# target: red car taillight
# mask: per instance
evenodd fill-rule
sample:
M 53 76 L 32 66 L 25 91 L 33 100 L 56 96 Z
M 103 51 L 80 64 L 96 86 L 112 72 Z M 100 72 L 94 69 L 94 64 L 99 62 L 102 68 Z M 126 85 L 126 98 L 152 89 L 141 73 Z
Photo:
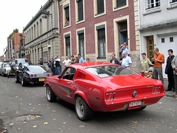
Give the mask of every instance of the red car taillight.
M 34 77 L 33 76 L 33 74 L 30 74 L 30 78 Z
M 154 95 L 162 93 L 160 91 L 161 87 L 159 86 L 155 87 L 153 87 L 152 92 L 153 96 Z
M 105 98 L 106 102 L 113 101 L 115 98 L 116 92 L 107 92 L 105 97 L 106 99 Z

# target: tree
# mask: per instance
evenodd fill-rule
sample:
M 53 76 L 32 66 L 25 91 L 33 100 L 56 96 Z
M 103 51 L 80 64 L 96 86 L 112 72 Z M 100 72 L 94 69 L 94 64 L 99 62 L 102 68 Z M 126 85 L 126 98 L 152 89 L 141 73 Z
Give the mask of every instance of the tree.
M 18 33 L 19 32 L 17 28 L 16 29 L 15 28 L 11 34 L 10 34 L 8 38 L 11 38 L 14 33 Z

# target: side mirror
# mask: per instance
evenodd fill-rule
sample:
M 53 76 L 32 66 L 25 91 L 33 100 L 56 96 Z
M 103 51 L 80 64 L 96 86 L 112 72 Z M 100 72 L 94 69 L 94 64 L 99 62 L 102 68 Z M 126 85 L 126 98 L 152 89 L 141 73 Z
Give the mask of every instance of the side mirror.
M 58 77 L 60 80 L 62 78 L 60 74 Z

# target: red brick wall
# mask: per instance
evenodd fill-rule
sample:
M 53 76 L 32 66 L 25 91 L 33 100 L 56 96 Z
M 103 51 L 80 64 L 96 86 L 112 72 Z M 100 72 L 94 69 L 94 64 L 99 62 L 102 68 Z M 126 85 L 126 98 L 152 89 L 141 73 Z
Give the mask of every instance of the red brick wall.
M 64 36 L 63 38 L 64 33 L 69 32 L 71 32 L 70 37 L 71 37 L 72 47 L 72 54 L 77 54 L 76 41 L 76 29 L 82 28 L 85 27 L 86 41 L 86 54 L 91 54 L 95 53 L 95 34 L 94 25 L 98 23 L 105 22 L 106 20 L 107 24 L 107 46 L 108 52 L 112 52 L 115 51 L 114 48 L 114 30 L 113 19 L 118 18 L 121 16 L 125 16 L 129 15 L 129 19 L 130 25 L 129 24 L 130 30 L 130 51 L 134 51 L 136 50 L 135 37 L 134 18 L 134 2 L 133 0 L 129 0 L 129 7 L 121 10 L 113 11 L 112 6 L 112 0 L 106 0 L 106 14 L 102 16 L 95 18 L 94 17 L 94 5 L 93 0 L 86 0 L 84 1 L 86 6 L 85 7 L 85 21 L 79 24 L 76 24 L 76 22 L 75 17 L 76 19 L 75 12 L 75 2 L 74 0 L 70 0 L 70 20 L 71 26 L 69 27 L 64 29 L 63 26 L 63 6 L 60 6 L 60 16 L 61 36 L 61 42 L 62 46 L 61 47 L 62 55 L 64 55 Z

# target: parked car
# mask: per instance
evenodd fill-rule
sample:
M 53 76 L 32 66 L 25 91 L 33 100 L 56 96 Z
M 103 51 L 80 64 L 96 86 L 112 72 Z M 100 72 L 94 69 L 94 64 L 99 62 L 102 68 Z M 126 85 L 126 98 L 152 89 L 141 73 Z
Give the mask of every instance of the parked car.
M 75 105 L 75 108 L 78 119 L 83 121 L 92 118 L 94 111 L 108 112 L 130 110 L 142 110 L 146 108 L 146 106 L 157 103 L 165 94 L 163 85 L 161 81 L 152 79 L 146 78 L 132 71 L 122 67 L 115 64 L 107 63 L 95 63 L 89 62 L 91 63 L 83 63 L 73 64 L 66 68 L 64 70 L 61 75 L 58 76 L 48 77 L 45 79 L 44 84 L 46 87 L 46 97 L 49 102 L 54 102 L 58 98 L 68 102 Z
M 25 65 L 29 65 L 28 60 L 25 58 L 19 58 L 15 59 L 12 63 L 12 64 L 15 70 L 18 70 L 19 69 L 19 65 L 22 65 L 22 67 Z
M 26 86 L 28 84 L 43 84 L 45 79 L 47 76 L 51 76 L 51 74 L 46 72 L 46 70 L 44 70 L 41 66 L 37 65 L 25 65 L 22 67 L 23 66 L 19 64 L 19 69 L 17 70 L 16 71 L 15 77 L 16 81 L 16 83 L 20 83 L 19 82 L 23 85 L 21 86 Z
M 11 70 L 11 68 L 9 64 L 5 63 L 3 63 L 2 65 L 1 63 L 0 74 L 3 76 L 7 76 Z

